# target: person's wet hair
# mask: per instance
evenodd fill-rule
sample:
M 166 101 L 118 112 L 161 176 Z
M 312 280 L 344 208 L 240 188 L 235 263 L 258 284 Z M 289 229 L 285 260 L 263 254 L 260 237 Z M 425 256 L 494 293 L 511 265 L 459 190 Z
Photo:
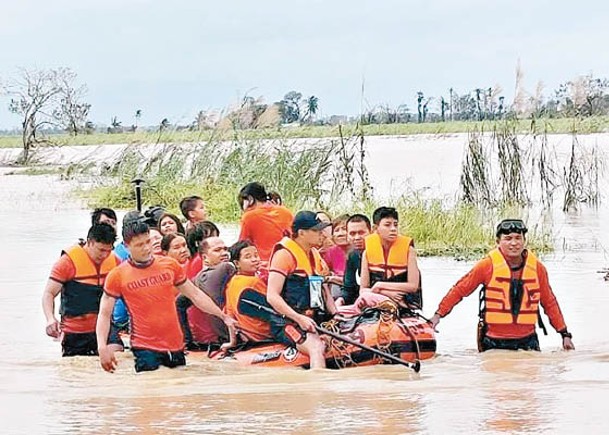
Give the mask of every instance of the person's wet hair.
M 134 220 L 136 221 L 129 222 L 123 225 L 122 235 L 124 242 L 128 244 L 133 238 L 140 235 L 149 233 L 149 228 L 148 224 L 141 220 Z
M 271 202 L 277 205 L 283 205 L 283 203 L 282 198 L 278 192 L 272 191 L 270 192 L 268 192 L 268 197 Z
M 373 224 L 378 225 L 382 219 L 388 218 L 392 218 L 399 221 L 398 213 L 396 209 L 392 207 L 379 207 L 374 211 L 373 216 Z
M 161 250 L 165 252 L 168 252 L 170 248 L 172 242 L 177 238 L 182 238 L 186 239 L 185 235 L 180 233 L 169 233 L 171 234 L 164 235 L 161 241 Z
M 346 223 L 347 225 L 352 222 L 355 223 L 360 222 L 364 222 L 366 225 L 369 231 L 371 230 L 371 223 L 369 219 L 366 215 L 360 214 L 356 214 L 352 215 L 348 218 Z
M 255 246 L 251 241 L 247 240 L 243 240 L 237 242 L 228 249 L 230 254 L 230 257 L 231 261 L 239 261 L 242 250 L 247 248 L 250 247 Z
M 203 200 L 201 197 L 194 195 L 182 199 L 179 204 L 180 209 L 185 219 L 189 220 L 189 216 L 188 213 L 196 208 L 198 202 Z
M 116 222 L 117 222 L 117 216 L 114 210 L 113 210 L 109 208 L 96 208 L 91 214 L 91 220 L 92 225 L 99 224 L 100 219 L 102 215 L 104 215 L 112 219 Z
M 133 210 L 128 212 L 124 215 L 122 222 L 122 226 L 123 230 L 126 226 L 130 225 L 135 222 L 144 222 L 145 224 L 146 218 L 142 215 L 141 211 Z
M 159 217 L 157 227 L 160 232 L 161 230 L 161 222 L 167 217 L 174 221 L 177 227 L 177 232 L 183 234 L 185 234 L 185 230 L 183 225 L 178 217 L 174 214 L 165 212 Z
M 200 252 L 200 248 L 202 241 L 209 237 L 219 237 L 220 233 L 219 229 L 213 222 L 209 221 L 202 221 L 189 228 L 189 229 L 186 233 L 186 239 L 191 255 L 193 255 L 198 252 Z
M 238 200 L 240 207 L 243 203 L 243 201 L 249 197 L 253 198 L 255 201 L 259 201 L 264 202 L 270 199 L 265 187 L 261 184 L 257 182 L 252 182 L 245 185 L 240 191 L 238 195 Z
M 87 240 L 95 241 L 96 242 L 111 245 L 115 244 L 116 238 L 116 232 L 114 228 L 110 225 L 106 223 L 92 225 L 89 230 L 87 236 Z
M 201 255 L 206 255 L 210 248 L 209 242 L 209 239 L 213 237 L 219 237 L 217 236 L 211 236 L 202 240 L 199 246 L 199 251 Z
M 332 220 L 332 227 L 333 233 L 337 226 L 345 225 L 346 227 L 346 224 L 350 217 L 347 213 L 342 215 L 338 216 Z

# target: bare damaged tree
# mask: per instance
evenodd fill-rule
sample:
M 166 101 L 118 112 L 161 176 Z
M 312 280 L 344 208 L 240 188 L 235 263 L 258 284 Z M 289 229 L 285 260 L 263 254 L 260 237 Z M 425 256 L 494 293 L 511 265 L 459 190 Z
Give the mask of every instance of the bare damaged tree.
M 62 68 L 57 71 L 57 81 L 60 88 L 60 98 L 59 103 L 53 112 L 53 117 L 57 124 L 63 127 L 69 134 L 75 135 L 84 131 L 91 105 L 82 101 L 87 92 L 86 85 L 76 85 L 77 74 L 68 68 Z
M 20 69 L 18 76 L 3 83 L 1 89 L 2 93 L 10 98 L 9 111 L 22 116 L 22 128 L 23 154 L 20 161 L 26 164 L 31 158 L 32 152 L 36 145 L 43 141 L 38 135 L 39 129 L 45 125 L 53 125 L 52 113 L 58 102 L 61 91 L 61 87 L 58 78 L 59 70 L 36 70 Z
M 87 91 L 85 86 L 77 86 L 75 83 L 77 75 L 70 68 L 61 68 L 44 70 L 20 68 L 16 76 L 1 84 L 0 93 L 10 97 L 9 110 L 22 117 L 22 131 L 23 153 L 20 161 L 27 164 L 30 160 L 34 149 L 37 145 L 46 141 L 41 131 L 44 126 L 61 126 L 73 135 L 85 130 L 90 105 L 81 101 Z

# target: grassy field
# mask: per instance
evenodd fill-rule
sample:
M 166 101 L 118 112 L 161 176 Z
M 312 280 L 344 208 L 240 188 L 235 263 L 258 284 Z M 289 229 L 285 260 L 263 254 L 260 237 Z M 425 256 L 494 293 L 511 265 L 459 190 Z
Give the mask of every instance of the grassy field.
M 234 136 L 235 132 L 231 130 L 223 131 L 216 130 L 198 131 L 170 131 L 156 133 L 140 131 L 132 133 L 121 133 L 113 134 L 97 133 L 89 135 L 72 136 L 68 135 L 53 135 L 48 138 L 54 145 L 89 145 L 153 143 L 159 142 L 170 143 L 180 143 L 230 139 Z M 451 121 L 453 122 L 435 123 L 381 124 L 361 126 L 364 136 L 465 133 L 474 129 L 492 131 L 497 121 Z M 576 132 L 580 134 L 596 133 L 609 131 L 609 117 L 593 117 L 581 119 L 561 118 L 557 119 L 519 120 L 517 130 L 522 133 L 529 133 L 533 131 L 541 132 L 545 131 L 549 134 Z M 239 132 L 240 136 L 251 139 L 299 138 L 314 138 L 335 137 L 339 136 L 339 126 L 301 126 L 299 127 L 285 127 L 250 130 Z M 20 136 L 0 136 L 0 148 L 20 148 L 22 145 Z M 342 129 L 343 136 L 349 136 L 355 133 L 357 125 L 344 125 Z

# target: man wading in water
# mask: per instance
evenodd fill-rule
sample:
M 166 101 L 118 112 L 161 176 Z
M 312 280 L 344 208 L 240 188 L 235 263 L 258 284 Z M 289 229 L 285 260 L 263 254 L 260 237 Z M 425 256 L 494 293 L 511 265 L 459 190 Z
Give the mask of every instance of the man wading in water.
M 87 355 L 97 355 L 98 344 L 96 340 L 95 327 L 100 306 L 100 301 L 105 280 L 110 271 L 118 265 L 118 259 L 111 253 L 116 237 L 115 229 L 108 223 L 95 224 L 89 229 L 86 243 L 76 245 L 63 251 L 60 258 L 53 267 L 43 295 L 42 303 L 45 316 L 47 320 L 46 334 L 61 340 L 63 356 Z M 115 327 L 108 327 L 105 338 L 115 351 L 122 350 L 122 342 Z M 61 293 L 61 324 L 57 320 L 54 313 L 55 298 Z
M 430 320 L 434 328 L 463 298 L 473 293 L 482 284 L 478 346 L 480 352 L 492 349 L 523 350 L 540 350 L 538 338 L 534 329 L 539 317 L 539 304 L 543 307 L 553 327 L 562 337 L 562 345 L 564 350 L 574 350 L 574 345 L 555 296 L 549 284 L 547 270 L 534 254 L 525 248 L 527 228 L 521 219 L 507 219 L 500 222 L 496 230 L 496 238 L 497 246 L 468 273 L 455 284 L 441 302 L 436 313 Z
M 135 360 L 135 372 L 156 370 L 161 365 L 172 367 L 185 365 L 184 341 L 175 305 L 175 288 L 202 310 L 220 318 L 227 324 L 233 337 L 236 322 L 220 310 L 206 294 L 200 291 L 187 279 L 184 271 L 177 261 L 169 257 L 153 257 L 148 224 L 137 220 L 123 228 L 123 238 L 130 252 L 130 258 L 110 272 L 105 283 L 96 330 L 99 349 L 100 363 L 104 370 L 111 372 L 116 368 L 117 361 L 112 350 L 107 344 L 111 316 L 116 299 L 122 297 L 129 311 L 131 318 L 131 345 Z

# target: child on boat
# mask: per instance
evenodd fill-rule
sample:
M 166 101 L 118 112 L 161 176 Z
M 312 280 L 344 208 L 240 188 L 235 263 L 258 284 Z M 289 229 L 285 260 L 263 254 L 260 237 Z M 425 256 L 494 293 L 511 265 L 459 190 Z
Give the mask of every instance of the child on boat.
M 229 250 L 231 258 L 237 269 L 237 274 L 233 276 L 227 285 L 225 293 L 226 297 L 225 313 L 237 320 L 241 334 L 249 341 L 262 341 L 271 338 L 269 323 L 260 319 L 265 317 L 244 300 L 248 300 L 257 304 L 266 305 L 266 299 L 267 289 L 266 284 L 257 273 L 260 269 L 261 263 L 257 248 L 248 240 L 235 243 Z
M 354 312 L 358 312 L 367 307 L 374 306 L 385 300 L 392 300 L 402 307 L 410 309 L 420 309 L 422 305 L 422 297 L 420 285 L 420 273 L 418 268 L 416 251 L 414 247 L 414 241 L 409 237 L 399 234 L 398 229 L 399 216 L 394 207 L 381 207 L 373 212 L 374 233 L 365 238 L 365 249 L 362 256 L 361 269 L 361 284 L 360 295 L 355 303 Z M 346 313 L 345 309 L 340 311 Z

